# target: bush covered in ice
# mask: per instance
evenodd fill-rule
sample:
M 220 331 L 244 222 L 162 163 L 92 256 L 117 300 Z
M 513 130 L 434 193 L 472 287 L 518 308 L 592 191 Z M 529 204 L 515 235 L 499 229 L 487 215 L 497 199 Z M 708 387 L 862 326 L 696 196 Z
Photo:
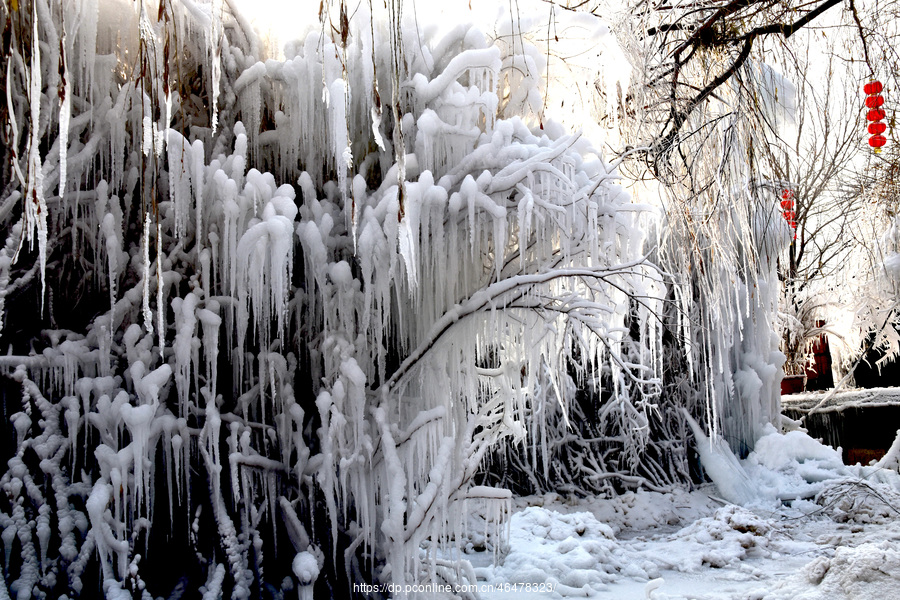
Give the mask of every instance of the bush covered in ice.
M 670 485 L 686 474 L 684 444 L 659 444 L 674 437 L 660 418 L 661 332 L 657 318 L 666 292 L 659 270 L 646 258 L 644 214 L 615 183 L 615 172 L 585 138 L 540 118 L 543 56 L 510 21 L 492 39 L 469 25 L 452 29 L 442 38 L 421 37 L 392 3 L 386 14 L 323 7 L 320 26 L 284 47 L 283 57 L 271 58 L 248 22 L 220 1 L 119 4 L 38 0 L 21 6 L 7 31 L 14 40 L 13 60 L 6 60 L 11 143 L 2 156 L 17 169 L 3 189 L 0 277 L 7 367 L 15 376 L 6 404 L 15 438 L 2 479 L 3 583 L 25 597 L 128 596 L 199 588 L 205 600 L 279 595 L 296 580 L 326 593 L 350 579 L 410 582 L 426 576 L 467 577 L 445 557 L 466 544 L 466 516 L 477 507 L 492 540 L 502 538 L 510 493 L 485 479 L 485 460 L 512 461 L 511 482 L 539 488 L 568 478 L 583 489 Z M 570 417 L 605 406 L 593 426 L 600 442 L 570 445 Z M 572 470 L 558 473 L 549 466 L 562 453 Z

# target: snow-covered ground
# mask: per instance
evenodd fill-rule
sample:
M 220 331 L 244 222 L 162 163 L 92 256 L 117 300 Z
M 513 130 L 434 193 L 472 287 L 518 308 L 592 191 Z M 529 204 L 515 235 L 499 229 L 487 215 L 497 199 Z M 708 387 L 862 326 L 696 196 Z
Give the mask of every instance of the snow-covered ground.
M 483 577 L 482 598 L 490 599 L 584 597 L 618 599 L 787 599 L 900 598 L 900 526 L 891 507 L 848 515 L 835 506 L 763 509 L 721 504 L 712 499 L 717 490 L 711 487 L 666 496 L 652 492 L 630 493 L 612 500 L 583 501 L 573 504 L 554 498 L 527 497 L 512 518 L 510 548 L 500 565 L 475 569 Z M 528 583 L 534 589 L 544 584 L 544 592 L 525 592 Z
M 642 490 L 610 499 L 567 499 L 555 495 L 519 498 L 512 513 L 507 550 L 494 567 L 492 552 L 470 554 L 484 599 L 552 598 L 673 599 L 823 600 L 900 598 L 900 499 L 897 472 L 882 465 L 844 466 L 838 452 L 797 431 L 783 434 L 772 431 L 761 439 L 756 448 L 725 480 L 693 490 L 662 494 Z M 733 484 L 728 478 L 749 480 L 754 496 L 740 505 L 722 500 L 722 488 Z M 714 454 L 723 450 L 711 442 Z

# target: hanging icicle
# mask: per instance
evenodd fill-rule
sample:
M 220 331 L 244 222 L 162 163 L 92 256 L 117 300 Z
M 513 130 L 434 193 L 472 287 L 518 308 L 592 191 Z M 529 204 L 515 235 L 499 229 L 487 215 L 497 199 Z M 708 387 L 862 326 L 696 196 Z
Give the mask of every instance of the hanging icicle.
M 154 330 L 153 321 L 153 315 L 150 306 L 150 289 L 151 273 L 150 250 L 150 238 L 151 216 L 149 212 L 145 214 L 142 241 L 142 311 L 144 322 L 144 329 L 148 335 L 152 335 Z

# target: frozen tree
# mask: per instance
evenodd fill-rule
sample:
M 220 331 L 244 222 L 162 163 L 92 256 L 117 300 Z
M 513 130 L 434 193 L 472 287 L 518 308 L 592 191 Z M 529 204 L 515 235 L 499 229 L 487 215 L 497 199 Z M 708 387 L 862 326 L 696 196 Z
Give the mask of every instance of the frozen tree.
M 844 369 L 859 361 L 874 345 L 892 353 L 894 295 L 889 291 L 889 230 L 894 209 L 891 172 L 896 161 L 894 139 L 882 153 L 868 146 L 864 84 L 876 79 L 885 82 L 886 120 L 894 120 L 895 58 L 889 41 L 897 36 L 890 10 L 876 13 L 854 11 L 852 4 L 843 16 L 835 15 L 834 26 L 799 34 L 778 67 L 797 86 L 797 106 L 791 127 L 765 147 L 773 180 L 793 194 L 797 234 L 779 268 L 785 286 L 782 304 L 782 347 L 787 356 L 786 371 L 804 373 L 812 343 L 825 331 L 839 349 Z M 848 324 L 854 311 L 857 319 Z
M 900 291 L 898 284 L 898 219 L 896 183 L 893 174 L 897 169 L 897 147 L 893 139 L 891 145 L 884 154 L 870 155 L 863 168 L 859 170 L 854 182 L 859 186 L 862 211 L 860 217 L 847 231 L 857 243 L 861 238 L 867 241 L 854 260 L 865 268 L 850 284 L 856 295 L 850 305 L 855 311 L 853 325 L 849 338 L 850 352 L 843 365 L 853 374 L 863 361 L 869 363 L 868 368 L 880 371 L 884 365 L 896 361 L 900 348 L 900 312 L 898 306 Z
M 896 175 L 898 168 L 898 152 L 896 130 L 893 126 L 896 119 L 897 64 L 900 59 L 896 51 L 897 28 L 897 4 L 892 2 L 884 4 L 882 12 L 875 15 L 864 12 L 858 14 L 857 24 L 866 42 L 862 49 L 872 77 L 884 81 L 886 99 L 885 112 L 891 126 L 885 132 L 888 142 L 882 153 L 867 152 L 865 162 L 855 170 L 853 184 L 858 190 L 864 209 L 862 217 L 848 231 L 856 239 L 875 240 L 864 245 L 865 251 L 857 261 L 868 267 L 866 275 L 853 287 L 857 290 L 856 315 L 854 333 L 858 334 L 855 347 L 861 355 L 857 361 L 875 359 L 874 368 L 879 369 L 887 362 L 895 361 L 900 351 L 900 312 L 898 308 L 897 252 L 898 202 Z
M 460 554 L 477 536 L 499 550 L 512 485 L 611 492 L 616 486 L 665 488 L 688 478 L 682 420 L 662 409 L 664 278 L 648 256 L 648 215 L 615 183 L 617 174 L 585 138 L 541 117 L 543 55 L 513 20 L 492 33 L 461 25 L 435 40 L 409 26 L 400 2 L 385 8 L 325 4 L 307 33 L 270 58 L 256 34 L 229 2 L 4 2 L 5 113 L 0 282 L 5 328 L 3 365 L 12 376 L 3 400 L 14 439 L 0 483 L 0 542 L 5 550 L 0 596 L 146 598 L 199 590 L 204 599 L 344 595 L 349 581 L 475 581 Z M 513 461 L 507 481 L 492 480 L 489 465 Z M 575 418 L 590 422 L 591 441 L 571 435 Z M 569 459 L 565 470 L 552 466 L 561 454 Z M 468 520 L 481 515 L 480 533 Z
M 664 199 L 666 220 L 660 231 L 659 262 L 670 277 L 673 310 L 668 318 L 677 349 L 671 353 L 674 373 L 690 373 L 670 392 L 684 397 L 682 403 L 704 418 L 712 439 L 725 438 L 735 452 L 747 452 L 766 423 L 780 424 L 779 389 L 784 357 L 779 351 L 775 326 L 780 288 L 776 270 L 778 258 L 791 241 L 790 229 L 779 213 L 776 199 L 760 170 L 762 154 L 758 151 L 786 115 L 784 96 L 779 97 L 780 76 L 762 59 L 762 41 L 772 34 L 793 32 L 773 29 L 777 4 L 712 3 L 687 6 L 658 6 L 639 3 L 617 25 L 617 32 L 635 71 L 623 107 L 623 135 L 631 160 L 628 169 L 639 177 L 644 166 Z
M 865 50 L 878 18 L 874 12 L 861 14 L 853 2 L 828 1 L 807 3 L 709 1 L 685 3 L 634 3 L 615 27 L 635 72 L 622 107 L 625 153 L 638 159 L 625 163 L 633 177 L 647 176 L 662 190 L 667 216 L 658 262 L 672 276 L 673 292 L 681 298 L 681 313 L 694 316 L 681 327 L 682 339 L 699 353 L 688 361 L 689 370 L 703 374 L 690 393 L 705 395 L 707 427 L 714 430 L 720 417 L 724 436 L 738 452 L 752 446 L 760 423 L 769 420 L 778 425 L 778 384 L 785 359 L 769 332 L 780 328 L 777 315 L 783 279 L 787 295 L 802 281 L 818 282 L 837 261 L 844 260 L 850 247 L 838 224 L 852 222 L 859 213 L 848 164 L 856 154 L 861 136 L 853 129 L 858 119 L 824 112 L 837 96 L 852 97 L 856 88 L 841 88 L 836 80 L 817 98 L 803 81 L 803 58 L 822 26 L 833 27 L 842 44 L 859 48 L 860 64 L 875 64 Z M 780 214 L 779 200 L 786 188 L 798 199 L 798 237 L 795 241 Z M 873 248 L 873 235 L 855 242 L 859 248 Z M 852 79 L 860 67 L 834 68 Z M 734 330 L 721 323 L 736 323 Z
M 796 36 L 792 47 L 777 61 L 778 68 L 793 85 L 782 85 L 780 94 L 792 102 L 792 116 L 766 144 L 758 147 L 764 154 L 761 171 L 769 173 L 768 185 L 775 201 L 789 207 L 783 210 L 796 225 L 793 238 L 784 255 L 779 258 L 779 276 L 784 286 L 779 308 L 782 334 L 781 350 L 786 354 L 785 373 L 795 375 L 805 375 L 813 344 L 825 331 L 836 345 L 849 341 L 840 327 L 840 315 L 854 301 L 839 292 L 852 289 L 854 280 L 867 276 L 867 270 L 857 256 L 873 246 L 875 236 L 865 230 L 869 211 L 853 178 L 855 167 L 870 150 L 863 150 L 864 116 L 858 109 L 862 102 L 860 81 L 862 77 L 856 68 L 842 68 L 839 61 L 844 47 L 859 40 L 853 29 L 845 28 L 824 39 L 812 31 Z

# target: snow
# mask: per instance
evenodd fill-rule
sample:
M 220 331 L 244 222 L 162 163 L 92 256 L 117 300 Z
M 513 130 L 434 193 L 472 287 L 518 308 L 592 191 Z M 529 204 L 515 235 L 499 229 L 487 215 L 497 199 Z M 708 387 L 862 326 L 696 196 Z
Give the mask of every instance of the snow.
M 723 600 L 736 598 L 825 600 L 830 599 L 892 598 L 900 592 L 898 503 L 900 481 L 895 471 L 888 485 L 871 480 L 871 473 L 841 465 L 838 453 L 797 431 L 786 434 L 772 432 L 761 439 L 752 453 L 737 467 L 746 468 L 753 485 L 774 484 L 781 493 L 795 488 L 797 475 L 810 477 L 804 466 L 817 460 L 826 476 L 813 500 L 777 501 L 776 494 L 743 506 L 722 501 L 723 490 L 710 484 L 695 490 L 663 494 L 650 491 L 631 492 L 608 499 L 597 498 L 569 499 L 555 495 L 516 498 L 508 548 L 495 566 L 483 552 L 469 552 L 466 556 L 475 566 L 482 598 L 590 598 L 691 600 Z
M 900 388 L 841 389 L 822 392 L 811 392 L 782 396 L 782 403 L 785 408 L 794 408 L 805 411 L 815 408 L 819 411 L 828 412 L 839 412 L 850 409 L 857 408 L 888 406 L 900 403 Z

